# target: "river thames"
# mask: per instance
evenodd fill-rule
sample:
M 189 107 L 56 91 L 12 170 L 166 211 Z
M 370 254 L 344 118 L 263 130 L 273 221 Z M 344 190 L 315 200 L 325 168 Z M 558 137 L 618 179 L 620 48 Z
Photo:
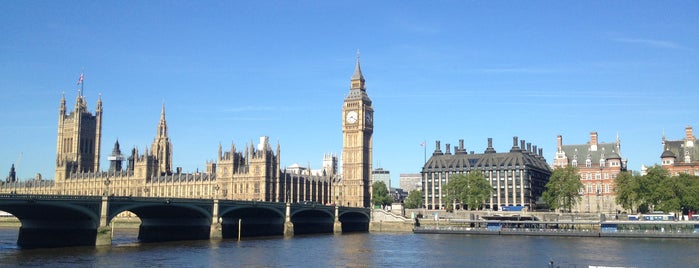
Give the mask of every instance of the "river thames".
M 0 228 L 0 267 L 24 266 L 45 267 L 416 267 L 550 267 L 550 260 L 557 267 L 578 267 L 601 266 L 626 267 L 699 267 L 699 248 L 697 239 L 619 238 L 599 238 L 460 235 L 396 233 L 359 233 L 339 235 L 322 235 L 298 236 L 288 239 L 278 238 L 208 241 L 191 241 L 141 244 L 136 241 L 136 229 L 116 229 L 112 246 L 41 249 L 20 249 L 16 246 L 17 228 Z

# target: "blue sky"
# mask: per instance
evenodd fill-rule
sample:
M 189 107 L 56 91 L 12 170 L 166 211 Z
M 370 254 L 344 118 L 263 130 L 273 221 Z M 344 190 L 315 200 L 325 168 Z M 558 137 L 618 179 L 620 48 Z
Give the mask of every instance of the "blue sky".
M 282 149 L 282 165 L 298 164 L 319 168 L 324 153 L 341 153 L 341 106 L 349 87 L 357 50 L 361 50 L 361 65 L 375 110 L 374 166 L 390 170 L 395 184 L 400 173 L 418 173 L 425 158 L 421 143 L 426 140 L 428 156 L 434 149 L 435 140 L 456 145 L 463 138 L 468 151 L 483 152 L 488 137 L 493 137 L 495 150 L 508 151 L 514 135 L 544 149 L 545 158 L 551 163 L 559 133 L 567 144 L 587 143 L 590 131 L 597 131 L 601 142 L 612 142 L 620 135 L 623 154 L 632 170 L 659 162 L 663 130 L 669 139 L 683 139 L 685 126 L 693 126 L 699 133 L 699 1 L 690 1 L 320 1 L 0 1 L 0 92 L 4 98 L 1 110 L 0 168 L 5 175 L 12 163 L 18 163 L 18 176 L 25 179 L 40 173 L 46 178 L 53 178 L 55 158 L 58 104 L 63 91 L 71 108 L 77 93 L 76 80 L 85 68 L 85 95 L 92 112 L 100 93 L 104 104 L 102 169 L 109 168 L 106 158 L 117 138 L 125 152 L 136 145 L 140 150 L 152 144 L 163 102 L 174 150 L 173 164 L 191 172 L 205 169 L 206 160 L 214 160 L 219 143 L 228 148 L 233 141 L 240 147 L 265 135 Z

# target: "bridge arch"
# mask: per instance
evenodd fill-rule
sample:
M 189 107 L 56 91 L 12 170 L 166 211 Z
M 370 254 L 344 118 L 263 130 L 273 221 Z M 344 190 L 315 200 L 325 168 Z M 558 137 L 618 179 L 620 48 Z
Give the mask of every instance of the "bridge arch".
M 277 208 L 265 206 L 257 206 L 240 205 L 231 207 L 225 206 L 220 206 L 219 215 L 221 222 L 221 234 L 223 238 L 235 238 L 239 236 L 244 237 L 269 236 L 274 236 L 283 235 L 284 231 L 284 224 L 285 216 L 284 212 Z
M 100 221 L 100 198 L 88 197 L 58 196 L 49 196 L 45 198 L 39 198 L 29 195 L 0 195 L 0 210 L 10 213 L 20 221 L 20 225 L 17 243 L 22 248 L 95 245 L 97 231 Z
M 334 209 L 321 209 L 313 207 L 314 208 L 303 208 L 295 210 L 291 215 L 291 221 L 294 227 L 294 235 L 302 234 L 321 233 L 333 233 L 333 229 L 335 220 L 334 213 Z
M 138 239 L 142 242 L 152 242 L 186 240 L 194 240 L 209 239 L 212 221 L 212 202 L 209 200 L 200 200 L 165 198 L 132 198 L 110 197 L 110 204 L 107 215 L 107 220 L 110 221 L 120 213 L 127 211 L 134 213 L 141 221 L 139 228 Z
M 339 220 L 342 224 L 342 233 L 355 232 L 365 232 L 369 231 L 370 215 L 363 211 L 348 210 L 340 212 L 338 216 Z

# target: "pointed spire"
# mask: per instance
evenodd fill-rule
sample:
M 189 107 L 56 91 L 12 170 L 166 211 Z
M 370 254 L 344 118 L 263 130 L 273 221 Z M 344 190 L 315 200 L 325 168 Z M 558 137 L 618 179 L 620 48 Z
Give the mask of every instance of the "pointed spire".
M 357 53 L 357 57 L 355 70 L 351 78 L 351 88 L 354 89 L 358 89 L 365 90 L 365 80 L 361 70 L 360 63 L 360 54 L 358 50 Z
M 65 92 L 62 92 L 61 101 L 60 99 L 59 115 L 65 115 L 66 107 L 66 105 Z
M 164 100 L 162 106 L 161 110 L 161 114 L 160 121 L 158 127 L 158 132 L 157 137 L 167 137 L 167 124 L 165 118 L 165 111 Z

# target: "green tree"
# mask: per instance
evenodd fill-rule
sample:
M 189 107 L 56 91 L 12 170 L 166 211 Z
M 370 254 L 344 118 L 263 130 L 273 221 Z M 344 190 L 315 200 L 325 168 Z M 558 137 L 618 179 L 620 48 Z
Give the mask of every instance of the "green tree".
M 567 167 L 554 169 L 545 188 L 546 188 L 542 195 L 543 200 L 553 209 L 561 209 L 565 211 L 572 211 L 572 207 L 581 199 L 579 192 L 583 185 L 580 181 L 577 168 L 568 165 Z
M 681 204 L 681 208 L 694 211 L 699 210 L 699 176 L 694 176 L 686 174 L 680 174 L 676 180 L 678 184 L 678 193 L 680 196 Z
M 663 211 L 667 212 L 672 211 L 677 211 L 680 209 L 679 198 L 674 190 L 675 186 L 671 180 L 668 171 L 660 166 L 656 165 L 647 170 L 646 175 L 642 176 L 640 181 L 639 194 L 644 205 L 651 211 Z
M 620 205 L 625 209 L 632 211 L 637 211 L 638 206 L 641 202 L 639 195 L 639 184 L 640 176 L 636 175 L 633 175 L 629 172 L 620 172 L 615 180 L 616 201 Z
M 373 204 L 376 206 L 386 206 L 392 204 L 393 200 L 392 196 L 389 195 L 389 192 L 387 187 L 385 183 L 381 181 L 378 181 L 373 183 L 372 188 L 372 194 Z
M 465 203 L 470 210 L 471 210 L 480 208 L 490 196 L 492 192 L 492 188 L 481 172 L 477 170 L 473 170 L 466 174 L 457 174 L 450 176 L 450 181 L 443 189 L 446 195 L 443 201 L 445 206 L 449 209 L 453 209 L 456 204 L 460 204 L 463 209 Z
M 445 195 L 442 199 L 443 204 L 447 210 L 451 210 L 455 209 L 456 204 L 461 204 L 462 202 L 463 193 L 466 183 L 466 177 L 461 174 L 456 175 L 449 176 L 449 182 L 444 186 L 442 190 Z
M 490 197 L 492 192 L 492 187 L 479 170 L 475 170 L 470 172 L 466 176 L 466 181 L 465 198 L 465 202 L 470 210 L 476 209 L 477 210 L 481 208 Z
M 405 208 L 409 209 L 413 209 L 422 208 L 424 201 L 422 191 L 418 190 L 413 190 L 411 191 L 410 191 L 405 201 L 404 202 Z

